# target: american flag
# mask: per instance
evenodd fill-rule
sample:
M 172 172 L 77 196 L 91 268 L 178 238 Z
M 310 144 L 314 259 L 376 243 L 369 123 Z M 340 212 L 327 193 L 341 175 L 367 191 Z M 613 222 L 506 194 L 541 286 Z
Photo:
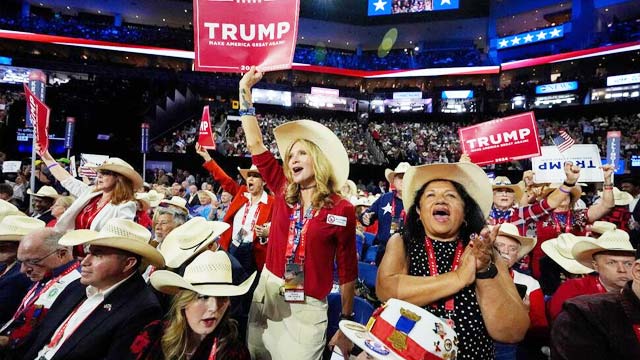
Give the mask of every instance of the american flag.
M 569 134 L 564 131 L 560 131 L 558 136 L 553 139 L 554 144 L 555 144 L 560 152 L 564 152 L 565 151 L 572 147 L 575 143 L 575 141 Z

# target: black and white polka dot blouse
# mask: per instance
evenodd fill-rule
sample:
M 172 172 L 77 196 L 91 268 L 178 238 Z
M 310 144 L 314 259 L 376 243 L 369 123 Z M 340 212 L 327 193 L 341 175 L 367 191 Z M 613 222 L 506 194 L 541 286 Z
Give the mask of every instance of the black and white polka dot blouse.
M 424 308 L 440 318 L 453 320 L 459 341 L 458 346 L 459 350 L 458 359 L 494 359 L 494 351 L 493 342 L 488 333 L 483 320 L 479 305 L 476 298 L 475 285 L 472 284 L 454 295 L 455 307 L 454 312 L 446 311 L 444 301 L 438 301 L 437 307 L 425 306 Z M 409 263 L 409 275 L 418 276 L 429 276 L 430 274 L 424 241 L 415 241 L 408 250 Z M 433 244 L 437 267 L 439 273 L 449 272 L 452 266 L 457 242 L 444 242 L 433 240 Z

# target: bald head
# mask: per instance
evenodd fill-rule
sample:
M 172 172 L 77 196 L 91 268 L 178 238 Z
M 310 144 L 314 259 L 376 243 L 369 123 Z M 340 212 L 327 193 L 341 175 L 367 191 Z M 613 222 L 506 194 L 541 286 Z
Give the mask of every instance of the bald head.
M 25 273 L 32 281 L 40 281 L 51 274 L 52 270 L 68 263 L 73 260 L 72 253 L 68 247 L 58 245 L 58 241 L 63 234 L 55 232 L 52 228 L 43 228 L 35 231 L 25 236 L 21 241 L 18 248 L 17 258 L 22 263 L 21 268 L 21 272 Z

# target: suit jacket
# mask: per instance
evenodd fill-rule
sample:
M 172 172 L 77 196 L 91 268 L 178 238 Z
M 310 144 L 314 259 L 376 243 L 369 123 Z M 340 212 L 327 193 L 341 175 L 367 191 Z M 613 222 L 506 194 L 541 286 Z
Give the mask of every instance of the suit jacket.
M 223 221 L 231 225 L 229 229 L 222 234 L 219 242 L 221 247 L 228 251 L 232 240 L 233 222 L 236 213 L 250 200 L 243 194 L 248 191 L 246 185 L 240 185 L 225 173 L 223 169 L 213 160 L 205 163 L 203 166 L 221 186 L 226 191 L 233 195 L 233 199 L 224 217 Z M 254 231 L 253 246 L 253 253 L 256 266 L 259 272 L 263 268 L 266 258 L 267 244 L 262 245 Z M 271 221 L 272 208 L 274 200 L 272 195 L 267 195 L 267 204 L 261 203 L 258 204 L 259 212 L 258 218 L 255 225 L 261 225 Z
M 103 359 L 122 360 L 130 352 L 129 348 L 138 333 L 150 322 L 161 318 L 162 314 L 159 302 L 140 274 L 136 273 L 119 286 L 110 294 L 104 300 L 73 333 L 58 350 L 52 360 L 63 360 Z M 23 358 L 32 360 L 44 346 L 48 344 L 57 329 L 66 319 L 73 309 L 86 299 L 85 287 L 81 287 L 70 293 L 50 310 L 45 321 L 36 331 Z
M 26 275 L 20 272 L 20 263 L 15 263 L 9 271 L 0 277 L 0 327 L 12 317 L 28 290 L 32 283 Z

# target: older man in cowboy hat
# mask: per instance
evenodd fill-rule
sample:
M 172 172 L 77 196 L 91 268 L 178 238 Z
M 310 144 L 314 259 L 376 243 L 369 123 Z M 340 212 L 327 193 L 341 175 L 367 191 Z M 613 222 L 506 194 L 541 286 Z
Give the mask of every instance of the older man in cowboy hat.
M 577 296 L 610 292 L 619 292 L 631 278 L 630 270 L 633 264 L 635 251 L 630 243 L 628 234 L 621 230 L 617 229 L 603 233 L 597 240 L 584 238 L 574 244 L 571 252 L 574 258 L 582 265 L 596 271 L 596 273 L 585 277 L 567 280 L 561 285 L 548 303 L 548 314 L 551 319 L 555 319 L 561 311 L 564 302 Z
M 405 211 L 402 199 L 404 173 L 410 168 L 410 164 L 406 162 L 400 162 L 394 170 L 389 169 L 385 169 L 385 176 L 389 182 L 393 187 L 393 190 L 382 195 L 370 206 L 368 210 L 362 213 L 359 219 L 364 226 L 369 226 L 378 221 L 378 229 L 375 242 L 379 245 L 376 257 L 376 264 L 379 264 L 385 251 L 386 245 L 391 235 L 397 232 L 404 225 Z
M 55 201 L 59 196 L 58 192 L 54 188 L 50 186 L 43 186 L 35 193 L 30 190 L 27 190 L 27 193 L 32 196 L 33 200 L 34 210 L 31 216 L 38 219 L 42 220 L 46 224 L 55 218 L 51 213 L 51 208 Z
M 562 311 L 554 322 L 552 330 L 551 355 L 553 359 L 565 360 L 576 359 L 640 359 L 640 252 L 636 252 L 635 259 L 629 271 L 631 279 L 621 290 L 604 294 L 581 296 L 565 302 Z
M 21 217 L 5 217 L 3 224 L 10 224 L 9 228 L 13 227 L 13 232 L 21 231 L 25 234 L 18 248 L 17 258 L 20 263 L 20 271 L 26 275 L 34 283 L 21 300 L 20 304 L 9 320 L 0 329 L 0 345 L 4 345 L 6 351 L 14 353 L 28 349 L 27 340 L 32 332 L 42 323 L 57 300 L 64 298 L 68 294 L 81 287 L 77 280 L 80 278 L 79 263 L 73 259 L 71 249 L 58 244 L 61 235 L 50 228 L 44 228 L 44 224 L 36 219 Z
M 185 206 L 186 202 L 183 198 L 175 196 L 173 198 L 160 201 L 159 205 L 155 210 L 153 218 L 153 228 L 155 238 L 150 242 L 154 247 L 158 247 L 172 230 L 188 221 L 189 219 L 188 211 Z
M 130 220 L 114 218 L 108 221 L 99 232 L 88 230 L 75 230 L 64 235 L 59 244 L 67 246 L 87 245 L 89 254 L 81 261 L 82 268 L 80 282 L 87 287 L 69 294 L 52 308 L 47 317 L 47 321 L 39 327 L 24 358 L 29 359 L 117 359 L 125 357 L 129 352 L 129 348 L 137 333 L 150 322 L 161 318 L 161 309 L 156 297 L 146 284 L 138 270 L 143 259 L 156 267 L 164 267 L 164 260 L 161 254 L 148 243 L 151 236 L 150 232 L 140 225 Z

